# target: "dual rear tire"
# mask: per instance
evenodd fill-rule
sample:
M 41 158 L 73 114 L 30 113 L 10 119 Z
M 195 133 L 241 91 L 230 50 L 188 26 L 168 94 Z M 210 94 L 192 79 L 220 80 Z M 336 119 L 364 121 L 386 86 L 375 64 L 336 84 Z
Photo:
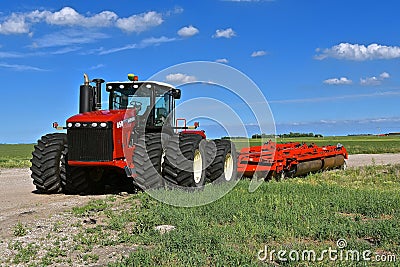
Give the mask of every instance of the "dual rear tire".
M 220 140 L 216 139 L 218 140 L 209 141 L 209 148 L 208 150 L 209 156 L 212 160 L 210 164 L 206 170 L 207 176 L 207 180 L 210 182 L 216 182 L 218 183 L 235 181 L 237 177 L 237 155 L 235 145 L 231 141 L 227 140 Z
M 189 187 L 200 188 L 204 186 L 206 182 L 225 182 L 234 181 L 237 176 L 237 159 L 235 147 L 233 143 L 227 140 L 215 140 L 207 141 L 197 134 L 180 134 L 171 138 L 166 150 L 166 155 L 163 168 L 163 175 L 166 182 L 173 186 Z
M 205 184 L 206 174 L 205 170 L 207 161 L 206 160 L 205 140 L 200 135 L 194 134 L 181 134 L 172 136 L 167 145 L 165 153 L 165 158 L 163 164 L 163 168 L 162 172 L 167 186 L 174 187 L 174 186 L 189 187 L 194 187 L 196 188 L 201 187 Z

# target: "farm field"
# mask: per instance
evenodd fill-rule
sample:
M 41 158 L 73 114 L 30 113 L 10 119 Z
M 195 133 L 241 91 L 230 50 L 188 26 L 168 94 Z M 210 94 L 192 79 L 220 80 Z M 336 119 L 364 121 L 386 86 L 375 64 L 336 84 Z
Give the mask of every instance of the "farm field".
M 349 154 L 369 154 L 392 153 L 400 153 L 400 136 L 327 136 L 329 137 L 316 138 L 312 137 L 290 138 L 277 138 L 276 142 L 280 143 L 295 142 L 305 142 L 308 144 L 314 143 L 317 145 L 335 145 L 339 143 L 345 146 Z M 251 146 L 256 145 L 260 145 L 262 141 L 255 139 L 233 139 L 232 141 L 235 143 L 237 151 L 244 147 L 248 146 L 248 142 Z
M 23 168 L 30 167 L 31 154 L 34 148 L 34 144 L 0 144 L 0 168 Z
M 1 257 L 4 264 L 23 264 L 27 266 L 45 266 L 57 263 L 62 265 L 77 264 L 95 266 L 205 266 L 353 266 L 371 263 L 375 266 L 398 266 L 400 251 L 400 236 L 397 231 L 400 227 L 400 165 L 386 166 L 371 166 L 313 174 L 303 178 L 289 179 L 282 182 L 265 182 L 253 193 L 248 192 L 249 180 L 241 180 L 234 189 L 222 198 L 208 205 L 191 208 L 179 208 L 158 202 L 145 193 L 126 196 L 111 195 L 96 199 L 83 206 L 78 206 L 67 212 L 50 220 L 22 223 L 18 223 L 10 230 L 14 237 L 0 244 L 5 256 Z M 370 251 L 370 262 L 343 257 L 332 262 L 323 251 L 330 248 L 348 255 L 358 252 Z M 279 260 L 276 253 L 280 250 L 289 251 L 315 251 L 316 259 L 311 255 L 309 260 Z M 170 225 L 176 227 L 172 231 L 162 234 L 154 228 L 159 225 Z M 210 193 L 220 190 L 223 185 L 205 188 Z M 178 199 L 183 192 L 170 191 Z M 345 245 L 338 249 L 338 239 Z M 275 251 L 271 259 L 269 252 Z M 374 262 L 385 258 L 385 262 Z M 269 253 L 264 254 L 266 247 Z

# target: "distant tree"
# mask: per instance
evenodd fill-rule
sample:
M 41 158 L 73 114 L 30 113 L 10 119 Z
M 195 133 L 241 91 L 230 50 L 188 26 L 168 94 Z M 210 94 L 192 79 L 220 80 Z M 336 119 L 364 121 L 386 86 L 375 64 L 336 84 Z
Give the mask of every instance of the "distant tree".
M 287 138 L 304 137 L 315 137 L 314 133 L 302 133 L 294 132 L 290 132 L 287 134 L 283 134 L 279 135 L 280 137 Z

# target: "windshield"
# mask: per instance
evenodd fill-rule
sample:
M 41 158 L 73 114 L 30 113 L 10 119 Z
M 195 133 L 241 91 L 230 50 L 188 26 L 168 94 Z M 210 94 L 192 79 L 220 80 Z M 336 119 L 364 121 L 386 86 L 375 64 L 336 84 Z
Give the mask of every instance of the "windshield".
M 110 109 L 118 110 L 125 109 L 136 109 L 137 115 L 142 117 L 147 121 L 146 124 L 149 125 L 160 126 L 164 125 L 167 120 L 168 116 L 174 108 L 172 95 L 170 91 L 171 88 L 147 83 L 149 84 L 142 84 L 140 87 L 136 85 L 130 88 L 113 90 L 110 95 Z M 170 124 L 173 119 L 172 117 L 169 121 Z M 155 107 L 152 109 L 152 104 Z

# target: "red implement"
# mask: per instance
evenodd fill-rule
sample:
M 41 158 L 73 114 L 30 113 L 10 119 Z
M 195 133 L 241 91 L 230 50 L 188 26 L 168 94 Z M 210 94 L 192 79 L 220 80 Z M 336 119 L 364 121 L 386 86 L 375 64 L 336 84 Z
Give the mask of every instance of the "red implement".
M 261 146 L 256 146 L 242 149 L 238 158 L 238 173 L 243 176 L 247 177 L 251 177 L 257 172 L 257 176 L 266 178 L 273 177 L 299 176 L 318 171 L 337 168 L 345 166 L 345 159 L 349 158 L 346 149 L 340 144 L 335 146 L 331 145 L 321 147 L 314 144 L 288 143 L 281 144 L 270 141 Z

